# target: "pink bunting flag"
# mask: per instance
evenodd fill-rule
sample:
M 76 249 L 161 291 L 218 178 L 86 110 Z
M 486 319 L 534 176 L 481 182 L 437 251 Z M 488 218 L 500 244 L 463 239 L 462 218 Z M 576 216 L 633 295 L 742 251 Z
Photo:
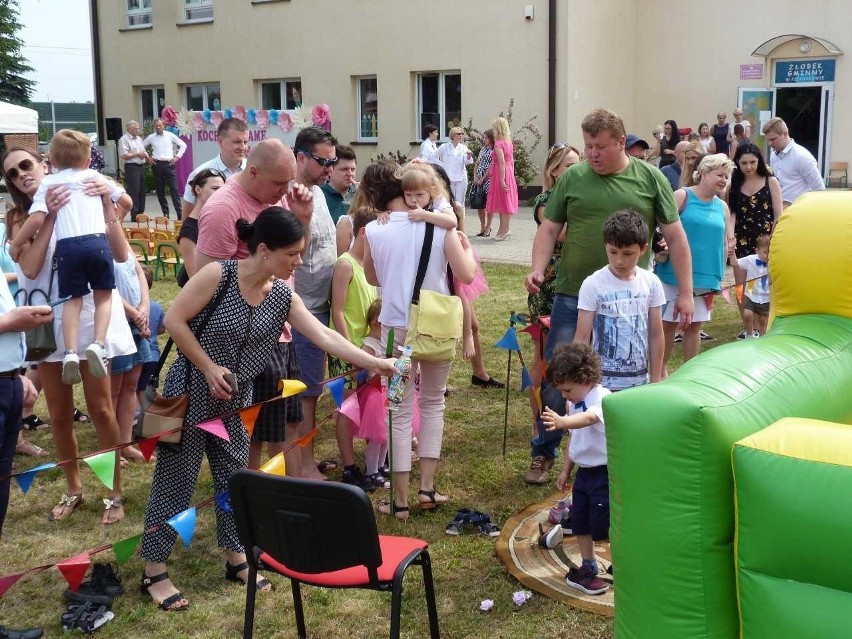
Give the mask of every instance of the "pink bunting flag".
M 57 563 L 57 567 L 63 575 L 72 591 L 76 591 L 79 587 L 91 563 L 90 555 L 86 552 Z
M 542 335 L 542 329 L 540 325 L 536 323 L 533 323 L 523 328 L 518 332 L 526 332 L 531 336 L 533 340 L 537 342 L 541 339 Z
M 727 286 L 721 290 L 721 295 L 725 300 L 728 304 L 731 304 L 730 295 L 730 290 Z
M 199 428 L 230 443 L 230 439 L 222 419 L 215 419 L 200 423 L 196 425 Z
M 340 407 L 340 413 L 349 419 L 356 427 L 360 425 L 361 419 L 361 411 L 360 407 L 359 396 L 356 392 L 348 396 Z
M 0 577 L 0 598 L 2 598 L 9 589 L 13 586 L 22 578 L 25 573 L 16 574 Z

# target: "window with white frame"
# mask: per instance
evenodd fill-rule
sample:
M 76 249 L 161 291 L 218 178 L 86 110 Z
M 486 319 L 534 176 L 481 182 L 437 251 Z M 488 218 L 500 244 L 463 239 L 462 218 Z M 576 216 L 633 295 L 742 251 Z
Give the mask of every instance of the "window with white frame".
M 185 102 L 187 109 L 197 111 L 202 111 L 206 109 L 217 111 L 222 109 L 220 83 L 218 82 L 209 82 L 211 83 L 188 84 L 184 86 L 185 96 Z
M 152 23 L 152 17 L 151 8 L 152 0 L 126 0 L 127 14 L 127 28 L 150 26 Z
M 374 140 L 378 138 L 378 120 L 377 79 L 375 76 L 357 77 L 357 96 L 358 137 L 359 140 Z
M 437 126 L 442 139 L 447 137 L 449 129 L 460 124 L 461 120 L 461 93 L 462 87 L 460 71 L 443 71 L 441 72 L 426 72 L 417 74 L 417 111 L 419 128 L 416 134 L 417 139 L 422 139 L 423 126 L 430 124 Z
M 160 117 L 162 110 L 165 106 L 165 94 L 163 86 L 155 86 L 151 87 L 143 87 L 139 89 L 140 93 L 141 118 L 140 122 L 144 128 L 150 125 L 155 119 Z
M 265 80 L 259 82 L 260 104 L 262 109 L 284 109 L 291 110 L 296 108 L 302 106 L 302 84 L 300 78 L 292 78 L 290 79 Z
M 184 20 L 187 22 L 213 20 L 213 0 L 183 0 L 184 4 Z

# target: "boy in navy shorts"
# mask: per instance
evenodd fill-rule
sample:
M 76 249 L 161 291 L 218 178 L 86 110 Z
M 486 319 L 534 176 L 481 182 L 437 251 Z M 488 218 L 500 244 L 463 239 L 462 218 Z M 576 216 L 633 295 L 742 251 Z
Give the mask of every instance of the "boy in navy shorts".
M 582 559 L 581 567 L 570 569 L 565 577 L 567 585 L 588 594 L 602 594 L 609 586 L 596 576 L 599 571 L 594 552 L 594 541 L 609 539 L 609 499 L 606 439 L 602 408 L 602 399 L 611 393 L 600 384 L 602 377 L 600 356 L 587 344 L 571 343 L 558 345 L 549 363 L 548 378 L 570 404 L 566 415 L 561 416 L 548 407 L 543 410 L 542 419 L 548 430 L 572 430 L 566 455 L 578 468 L 573 488 L 572 527 L 577 539 Z

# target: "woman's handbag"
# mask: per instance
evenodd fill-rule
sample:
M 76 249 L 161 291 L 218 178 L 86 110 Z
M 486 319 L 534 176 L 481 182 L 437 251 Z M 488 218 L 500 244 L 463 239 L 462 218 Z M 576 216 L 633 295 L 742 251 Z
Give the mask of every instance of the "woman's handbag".
M 57 345 L 55 337 L 53 322 L 49 322 L 25 331 L 26 352 L 25 359 L 30 362 L 37 362 L 43 360 L 57 350 Z M 50 295 L 57 266 L 55 258 L 52 263 L 47 292 L 37 288 L 32 290 L 28 293 L 23 289 L 19 289 L 17 293 L 24 292 L 24 305 L 31 306 L 40 304 L 33 298 L 37 293 L 44 297 L 44 304 L 50 305 Z
M 160 434 L 183 426 L 189 402 L 189 385 L 192 363 L 186 358 L 185 393 L 171 397 L 164 397 L 156 390 L 156 381 L 174 342 L 169 338 L 158 361 L 156 369 L 149 379 L 145 392 L 145 402 L 134 429 L 134 438 L 138 440 L 158 436 L 161 443 L 180 444 L 183 430 L 160 435 Z M 221 301 L 229 284 L 229 278 L 226 270 L 224 285 L 218 291 L 209 308 L 207 313 L 196 330 L 196 335 L 199 340 L 211 317 Z
M 432 247 L 434 232 L 434 225 L 427 223 L 409 314 L 406 338 L 406 345 L 412 346 L 412 358 L 427 361 L 450 361 L 454 359 L 458 341 L 462 335 L 463 314 L 461 299 L 453 294 L 447 295 L 428 290 L 421 291 Z M 448 267 L 449 291 L 454 292 L 452 274 Z
M 473 185 L 470 192 L 469 199 L 470 208 L 480 210 L 485 209 L 486 203 L 486 193 L 484 187 L 480 185 Z

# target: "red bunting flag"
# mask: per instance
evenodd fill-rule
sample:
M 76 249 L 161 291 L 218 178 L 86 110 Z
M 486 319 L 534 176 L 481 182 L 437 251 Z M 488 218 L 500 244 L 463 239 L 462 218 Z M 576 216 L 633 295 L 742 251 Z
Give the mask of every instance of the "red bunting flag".
M 86 552 L 57 563 L 57 567 L 64 576 L 72 591 L 76 591 L 79 587 L 91 563 L 90 555 Z
M 157 446 L 159 438 L 155 436 L 138 441 L 138 445 L 146 461 L 146 462 L 150 461 Z
M 25 573 L 16 574 L 0 577 L 0 598 L 2 598 L 9 589 L 13 586 L 22 578 Z
M 259 412 L 262 406 L 261 404 L 257 404 L 242 410 L 239 414 L 241 419 L 249 437 L 251 439 Z
M 542 329 L 540 325 L 536 323 L 533 323 L 523 328 L 518 332 L 526 332 L 531 336 L 533 340 L 537 342 L 541 339 L 542 335 Z

